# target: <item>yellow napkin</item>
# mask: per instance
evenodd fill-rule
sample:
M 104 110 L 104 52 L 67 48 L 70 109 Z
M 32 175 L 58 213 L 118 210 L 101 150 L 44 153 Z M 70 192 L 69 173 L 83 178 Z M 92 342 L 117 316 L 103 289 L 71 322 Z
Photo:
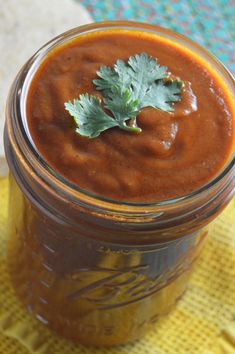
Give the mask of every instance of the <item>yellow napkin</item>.
M 14 295 L 8 276 L 6 262 L 6 232 L 8 179 L 0 179 L 0 240 L 1 244 L 0 251 L 0 354 L 26 354 L 30 352 L 40 354 L 152 354 L 235 354 L 235 198 L 214 223 L 204 249 L 199 259 L 197 266 L 189 284 L 188 290 L 173 312 L 167 317 L 161 320 L 153 331 L 140 340 L 133 344 L 106 349 L 85 348 L 57 337 L 30 316 Z

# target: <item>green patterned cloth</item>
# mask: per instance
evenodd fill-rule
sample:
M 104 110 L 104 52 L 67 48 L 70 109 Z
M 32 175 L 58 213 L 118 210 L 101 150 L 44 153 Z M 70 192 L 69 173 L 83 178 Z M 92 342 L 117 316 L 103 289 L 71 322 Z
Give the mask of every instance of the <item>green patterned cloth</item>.
M 209 50 L 215 55 L 235 74 L 235 0 L 137 0 L 121 0 L 117 1 L 109 0 L 84 0 L 80 2 L 89 10 L 95 21 L 112 20 L 119 19 L 132 20 L 150 23 L 170 28 L 189 37 Z

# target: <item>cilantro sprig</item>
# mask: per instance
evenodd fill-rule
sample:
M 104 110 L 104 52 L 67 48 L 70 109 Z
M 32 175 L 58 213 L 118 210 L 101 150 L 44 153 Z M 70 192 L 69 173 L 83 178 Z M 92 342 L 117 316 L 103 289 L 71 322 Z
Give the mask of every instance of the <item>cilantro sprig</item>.
M 122 60 L 118 60 L 112 69 L 103 65 L 97 73 L 99 79 L 92 80 L 97 90 L 102 92 L 103 98 L 103 106 L 101 99 L 95 96 L 86 94 L 81 94 L 78 99 L 74 99 L 72 104 L 70 101 L 65 103 L 65 108 L 73 118 L 76 126 L 76 132 L 85 137 L 94 138 L 100 135 L 104 131 L 114 127 L 118 127 L 124 130 L 132 132 L 140 132 L 141 130 L 137 124 L 137 116 L 139 111 L 146 107 L 151 107 L 168 112 L 173 112 L 174 108 L 173 104 L 181 100 L 182 81 L 170 79 L 167 71 L 167 67 L 158 65 L 157 60 L 144 53 L 130 57 L 127 63 Z

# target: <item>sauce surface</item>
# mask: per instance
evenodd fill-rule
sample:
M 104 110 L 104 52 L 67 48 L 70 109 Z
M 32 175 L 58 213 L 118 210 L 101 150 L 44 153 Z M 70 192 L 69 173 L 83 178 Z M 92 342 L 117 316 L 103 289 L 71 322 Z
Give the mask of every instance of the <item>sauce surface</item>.
M 128 202 L 153 202 L 182 196 L 196 190 L 207 183 L 221 171 L 232 155 L 234 147 L 234 110 L 229 93 L 225 90 L 221 79 L 211 71 L 209 66 L 204 65 L 200 58 L 181 47 L 154 35 L 131 30 L 104 30 L 82 36 L 51 52 L 38 69 L 30 86 L 27 99 L 27 123 L 33 141 L 40 155 L 57 171 L 63 176 L 85 190 L 107 197 Z M 97 77 L 96 72 L 102 65 L 111 66 L 119 59 L 127 60 L 131 55 L 146 53 L 158 59 L 158 63 L 168 67 L 168 72 L 186 82 L 181 102 L 175 104 L 174 114 L 150 108 L 143 109 L 138 116 L 138 124 L 143 131 L 139 134 L 133 134 L 117 128 L 108 129 L 95 139 L 84 138 L 76 133 L 72 119 L 64 108 L 64 103 L 78 97 L 80 93 L 88 93 L 103 97 L 95 89 L 91 81 Z

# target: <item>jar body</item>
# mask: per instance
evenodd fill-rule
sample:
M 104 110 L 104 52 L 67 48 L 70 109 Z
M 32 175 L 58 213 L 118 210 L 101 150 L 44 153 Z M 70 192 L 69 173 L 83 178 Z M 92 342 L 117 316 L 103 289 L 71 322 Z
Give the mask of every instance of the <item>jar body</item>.
M 208 225 L 223 209 L 232 197 L 234 192 L 234 160 L 228 165 L 220 176 L 212 183 L 196 193 L 179 199 L 152 205 L 133 205 L 103 200 L 73 188 L 52 171 L 35 152 L 28 138 L 23 122 L 23 104 L 26 99 L 24 87 L 43 56 L 58 44 L 61 44 L 86 31 L 84 27 L 65 34 L 43 49 L 23 67 L 12 86 L 6 110 L 5 149 L 10 170 L 9 235 L 8 259 L 10 272 L 16 292 L 32 314 L 39 320 L 60 335 L 86 345 L 107 346 L 125 343 L 139 338 L 156 323 L 160 316 L 167 314 L 184 292 L 194 262 L 202 246 L 204 239 L 208 232 Z M 93 24 L 85 27 L 89 30 L 122 26 L 152 31 L 182 42 L 187 46 L 193 47 L 192 43 L 167 30 L 147 25 L 123 22 L 119 23 Z M 231 86 L 235 84 L 229 74 L 207 54 L 202 51 L 203 55 L 215 65 Z M 195 50 L 199 50 L 195 44 Z
M 120 344 L 134 340 L 139 338 L 155 324 L 160 317 L 168 313 L 185 291 L 193 263 L 197 256 L 208 231 L 206 227 L 190 235 L 166 242 L 160 242 L 150 245 L 138 245 L 138 231 L 136 231 L 136 239 L 137 245 L 117 244 L 110 242 L 104 242 L 90 238 L 78 225 L 76 230 L 51 218 L 43 212 L 24 196 L 16 183 L 15 179 L 11 175 L 10 182 L 10 210 L 15 210 L 10 223 L 10 229 L 8 253 L 11 276 L 17 293 L 26 305 L 29 311 L 39 320 L 60 335 L 86 345 L 105 346 Z

